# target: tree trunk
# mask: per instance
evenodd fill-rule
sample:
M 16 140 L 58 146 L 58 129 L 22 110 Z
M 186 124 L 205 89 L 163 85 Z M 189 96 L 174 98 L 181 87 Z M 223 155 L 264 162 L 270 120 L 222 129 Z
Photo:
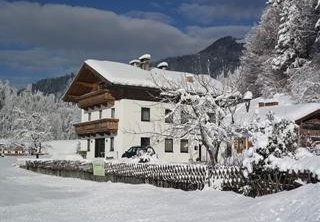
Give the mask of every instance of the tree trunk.
M 217 142 L 215 143 L 216 151 L 215 149 L 215 154 L 214 159 L 215 157 L 215 163 L 218 163 L 218 156 L 220 148 L 221 142 Z
M 200 124 L 200 131 L 202 139 L 202 142 L 204 146 L 205 146 L 210 158 L 210 162 L 212 166 L 215 166 L 217 161 L 216 160 L 216 153 L 212 152 L 214 151 L 210 149 L 210 145 L 208 140 L 207 139 L 206 134 L 204 130 L 201 126 Z
M 212 153 L 212 149 L 211 151 L 207 146 L 205 146 L 210 158 L 210 163 L 213 167 L 214 165 L 215 167 L 216 163 L 213 152 Z
M 38 153 L 40 154 L 42 151 L 42 147 L 40 142 L 39 147 Z

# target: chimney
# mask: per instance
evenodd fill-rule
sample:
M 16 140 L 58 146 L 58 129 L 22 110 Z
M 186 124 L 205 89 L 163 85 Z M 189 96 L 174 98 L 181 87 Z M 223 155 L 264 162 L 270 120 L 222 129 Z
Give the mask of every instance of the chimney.
M 157 67 L 157 68 L 165 70 L 167 70 L 169 66 L 167 62 L 162 62 L 158 64 Z
M 135 59 L 133 60 L 132 60 L 128 63 L 133 66 L 138 67 L 140 66 L 140 60 Z
M 150 66 L 151 55 L 149 54 L 145 54 L 139 57 L 141 68 L 145 70 L 149 70 Z
M 191 83 L 195 82 L 194 81 L 193 75 L 186 75 L 186 82 Z

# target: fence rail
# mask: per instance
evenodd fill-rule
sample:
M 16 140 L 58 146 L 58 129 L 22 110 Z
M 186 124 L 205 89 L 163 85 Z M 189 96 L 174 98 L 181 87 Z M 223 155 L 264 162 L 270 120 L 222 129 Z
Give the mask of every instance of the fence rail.
M 296 171 L 280 171 L 277 169 L 258 169 L 247 178 L 243 176 L 243 169 L 233 166 L 213 167 L 205 165 L 189 164 L 159 164 L 137 163 L 127 163 L 111 161 L 105 163 L 105 177 L 98 177 L 93 175 L 93 167 L 91 163 L 78 161 L 62 161 L 52 160 L 48 161 L 30 160 L 20 167 L 40 173 L 65 177 L 72 177 L 90 180 L 101 181 L 107 181 L 137 184 L 151 184 L 160 187 L 181 189 L 186 191 L 197 190 L 201 190 L 206 186 L 212 187 L 218 182 L 222 190 L 238 192 L 252 197 L 265 195 L 285 190 L 290 190 L 299 187 L 303 183 L 315 183 L 319 182 L 319 177 L 308 170 L 295 172 Z

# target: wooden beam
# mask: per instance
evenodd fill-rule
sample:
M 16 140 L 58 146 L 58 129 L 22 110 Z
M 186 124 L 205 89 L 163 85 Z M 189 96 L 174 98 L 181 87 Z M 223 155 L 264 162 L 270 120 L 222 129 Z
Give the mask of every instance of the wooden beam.
M 81 81 L 76 81 L 75 83 L 78 85 L 88 88 L 94 88 L 96 84 L 92 83 L 85 82 Z
M 74 102 L 78 101 L 79 97 L 80 96 L 71 95 L 67 95 L 67 96 L 69 99 L 70 100 Z

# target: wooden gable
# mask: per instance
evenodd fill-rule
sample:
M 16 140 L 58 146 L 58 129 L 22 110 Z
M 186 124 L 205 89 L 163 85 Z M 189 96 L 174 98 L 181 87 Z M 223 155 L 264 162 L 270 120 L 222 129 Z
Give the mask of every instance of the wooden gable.
M 311 113 L 308 115 L 296 121 L 296 124 L 298 124 L 300 128 L 300 142 L 302 146 L 312 146 L 312 144 L 316 141 L 320 141 L 320 109 L 316 111 Z
M 320 109 L 319 109 L 315 111 L 295 121 L 296 123 L 296 124 L 300 125 L 308 122 L 310 123 L 311 122 L 319 123 L 320 121 Z M 320 128 L 320 125 L 319 126 Z
M 85 95 L 96 91 L 104 87 L 105 84 L 108 84 L 108 81 L 101 76 L 97 73 L 91 68 L 88 65 L 84 64 L 81 68 L 78 74 L 63 97 L 63 100 L 67 102 L 78 102 L 81 97 Z
M 64 96 L 63 100 L 67 102 L 74 102 L 80 104 L 80 107 L 83 108 L 88 105 L 83 105 L 82 103 L 88 104 L 85 100 L 90 100 L 94 97 L 98 100 L 98 96 L 102 98 L 107 97 L 106 102 L 110 102 L 110 100 L 131 99 L 137 100 L 154 101 L 160 101 L 160 91 L 159 89 L 143 87 L 124 85 L 113 84 L 102 76 L 89 66 L 86 64 L 84 64 L 77 75 Z

